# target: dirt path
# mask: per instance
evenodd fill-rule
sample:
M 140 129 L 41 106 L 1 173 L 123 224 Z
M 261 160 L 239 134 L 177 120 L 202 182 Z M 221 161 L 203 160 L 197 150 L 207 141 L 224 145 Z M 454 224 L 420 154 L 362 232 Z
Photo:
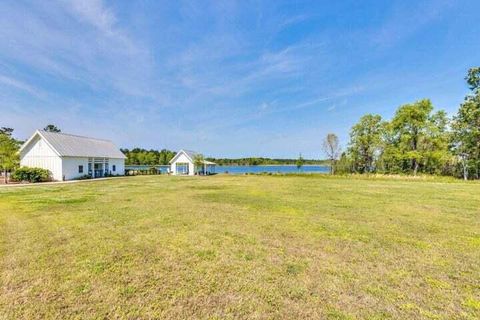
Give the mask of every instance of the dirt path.
M 92 179 L 80 180 L 58 181 L 52 182 L 30 183 L 12 183 L 6 184 L 0 183 L 0 189 L 3 188 L 27 187 L 45 186 L 52 185 L 68 184 L 75 183 L 89 182 L 107 180 L 115 179 L 128 178 L 126 177 L 110 177 L 106 178 L 100 178 Z

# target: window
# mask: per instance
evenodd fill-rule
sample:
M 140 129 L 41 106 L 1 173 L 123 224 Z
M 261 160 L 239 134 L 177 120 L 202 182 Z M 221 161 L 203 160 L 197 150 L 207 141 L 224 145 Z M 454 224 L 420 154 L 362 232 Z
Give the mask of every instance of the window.
M 112 171 L 115 172 L 116 170 L 116 165 L 112 165 Z
M 78 171 L 79 173 L 83 173 L 83 168 L 84 170 L 83 165 L 79 165 L 78 167 Z

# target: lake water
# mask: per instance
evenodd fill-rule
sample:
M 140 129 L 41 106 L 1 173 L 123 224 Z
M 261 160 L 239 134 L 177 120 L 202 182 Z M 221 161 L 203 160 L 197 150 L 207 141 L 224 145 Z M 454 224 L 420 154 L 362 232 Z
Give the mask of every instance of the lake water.
M 299 169 L 294 165 L 259 165 L 255 166 L 216 166 L 215 172 L 220 173 L 239 174 L 252 173 L 329 173 L 329 166 L 313 165 L 306 165 Z
M 168 165 L 159 165 L 155 166 L 149 165 L 125 165 L 125 169 L 128 170 L 147 170 L 153 167 L 155 167 L 158 171 L 159 169 L 162 173 L 166 173 L 170 168 L 170 166 Z
M 242 174 L 249 173 L 317 173 L 328 173 L 330 169 L 328 166 L 316 165 L 306 165 L 299 169 L 294 165 L 278 165 L 236 166 L 219 166 L 217 165 L 215 169 L 216 173 Z M 142 170 L 146 170 L 152 167 L 147 165 L 126 165 L 125 169 Z M 166 173 L 170 167 L 168 166 L 154 166 L 158 169 L 162 171 L 162 173 Z

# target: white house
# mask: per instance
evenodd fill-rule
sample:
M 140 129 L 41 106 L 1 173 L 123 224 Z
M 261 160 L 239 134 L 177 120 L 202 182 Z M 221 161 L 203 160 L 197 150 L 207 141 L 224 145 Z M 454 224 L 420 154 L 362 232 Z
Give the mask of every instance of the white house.
M 20 166 L 37 167 L 49 170 L 52 174 L 52 178 L 57 181 L 74 179 L 86 175 L 90 175 L 93 177 L 102 177 L 107 174 L 118 175 L 124 175 L 124 168 L 125 156 L 111 141 L 91 138 L 61 133 L 48 132 L 37 130 L 23 145 L 20 150 Z
M 216 163 L 205 160 L 202 161 L 203 164 L 201 168 L 195 168 L 195 157 L 200 154 L 193 151 L 184 150 L 180 150 L 170 162 L 170 171 L 175 175 L 194 175 L 196 171 L 201 174 L 211 174 L 215 172 Z

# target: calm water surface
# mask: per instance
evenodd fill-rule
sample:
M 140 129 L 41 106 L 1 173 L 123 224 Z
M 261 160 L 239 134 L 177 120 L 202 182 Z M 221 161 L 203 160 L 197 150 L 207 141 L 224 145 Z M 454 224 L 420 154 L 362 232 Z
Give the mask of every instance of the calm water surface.
M 329 167 L 325 166 L 315 165 L 303 166 L 300 170 L 294 165 L 258 165 L 256 166 L 216 166 L 216 172 L 219 173 L 240 174 L 249 173 L 306 173 L 329 173 Z

